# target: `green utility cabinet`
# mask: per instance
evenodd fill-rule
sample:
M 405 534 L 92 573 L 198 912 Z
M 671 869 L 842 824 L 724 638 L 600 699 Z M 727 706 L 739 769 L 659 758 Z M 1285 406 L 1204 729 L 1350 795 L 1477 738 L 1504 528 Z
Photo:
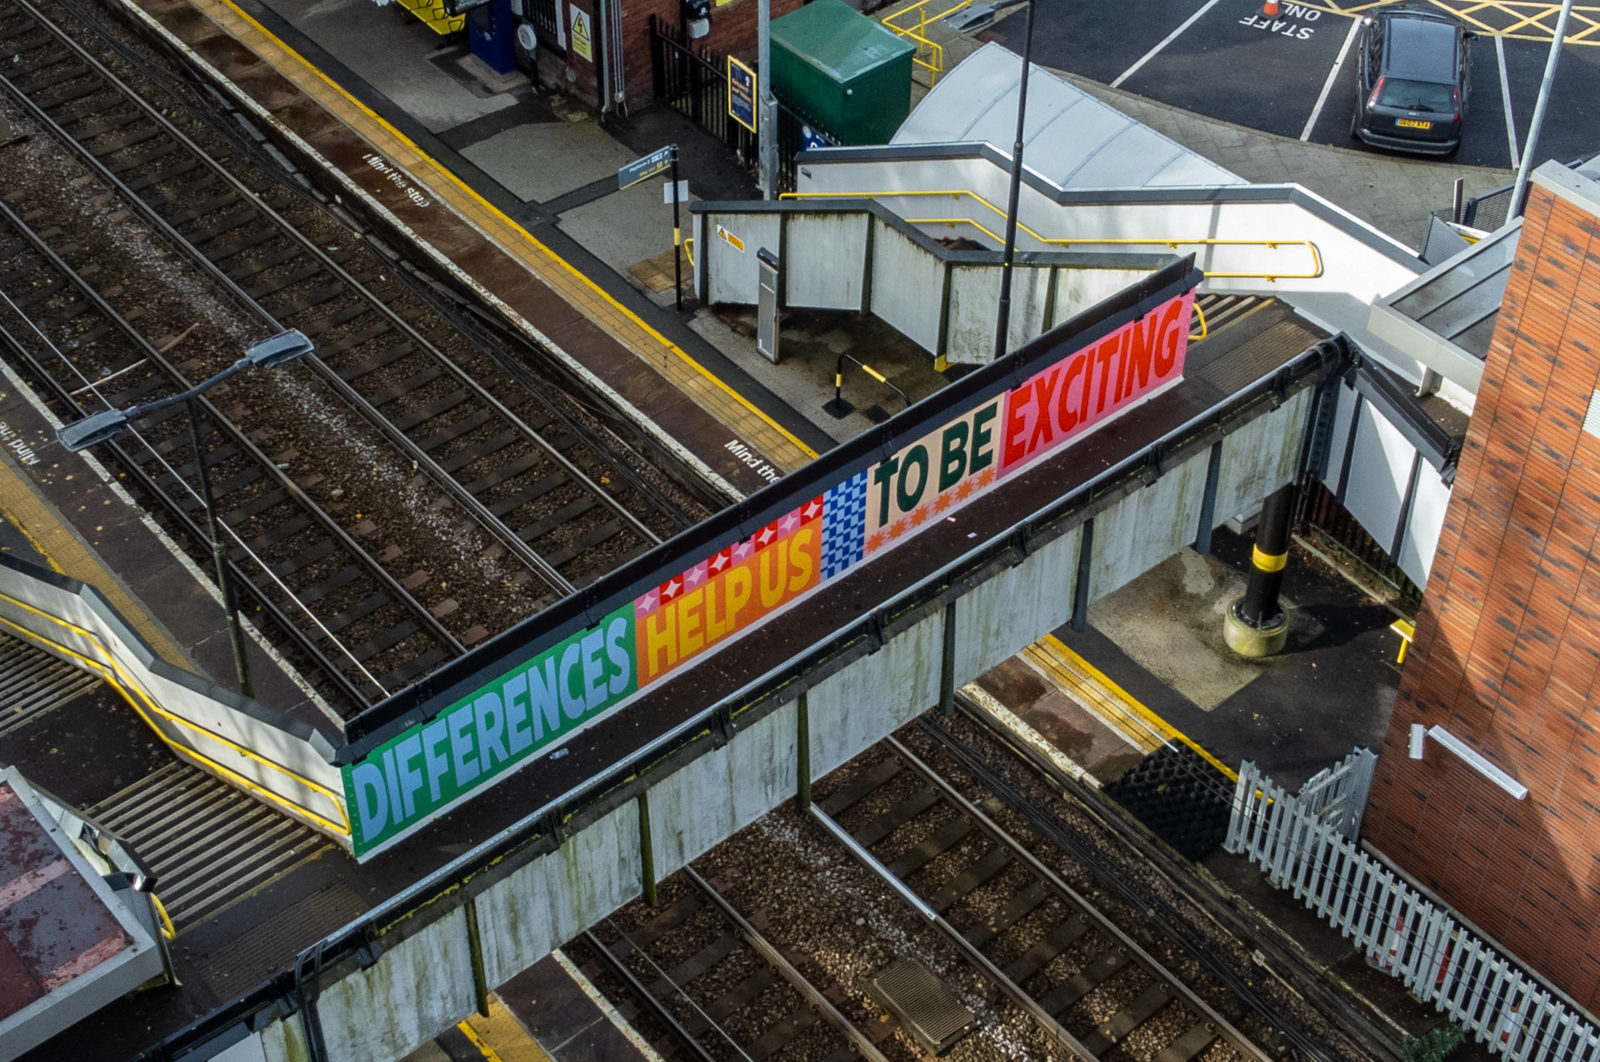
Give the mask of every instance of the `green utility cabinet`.
M 839 0 L 816 0 L 770 23 L 773 93 L 803 119 L 847 145 L 885 144 L 909 114 L 914 45 Z

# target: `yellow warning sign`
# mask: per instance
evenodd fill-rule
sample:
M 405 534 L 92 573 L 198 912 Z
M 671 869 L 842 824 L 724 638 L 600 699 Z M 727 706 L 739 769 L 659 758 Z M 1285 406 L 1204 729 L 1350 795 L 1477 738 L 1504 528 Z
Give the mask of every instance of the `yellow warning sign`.
M 573 6 L 569 8 L 571 12 L 571 48 L 574 53 L 585 60 L 592 62 L 593 56 L 589 14 Z
M 718 225 L 716 231 L 717 236 L 741 253 L 745 252 L 745 244 L 741 239 L 720 225 Z

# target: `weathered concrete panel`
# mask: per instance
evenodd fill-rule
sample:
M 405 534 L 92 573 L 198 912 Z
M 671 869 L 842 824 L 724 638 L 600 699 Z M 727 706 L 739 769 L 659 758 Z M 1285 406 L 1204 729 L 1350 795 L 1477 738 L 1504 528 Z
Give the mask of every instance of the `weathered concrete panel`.
M 941 611 L 922 620 L 887 643 L 875 654 L 864 657 L 812 688 L 807 697 L 814 777 L 822 776 L 937 703 L 944 618 Z
M 488 889 L 476 899 L 486 978 L 491 985 L 501 984 L 613 910 L 640 894 L 642 877 L 637 804 L 628 802 L 569 838 L 561 848 L 522 867 Z
M 786 306 L 832 309 L 861 310 L 866 276 L 866 246 L 871 216 L 863 212 L 854 214 L 798 214 L 790 216 L 785 236 L 786 245 L 782 261 L 784 298 Z
M 656 874 L 663 878 L 762 816 L 796 792 L 796 706 L 791 702 L 738 732 L 727 745 L 692 762 L 651 788 L 649 802 Z
M 944 264 L 933 255 L 904 235 L 882 222 L 874 220 L 874 247 L 872 263 L 871 311 L 931 353 L 936 353 L 943 286 Z
M 1208 453 L 1202 452 L 1169 471 L 1155 483 L 1128 496 L 1117 505 L 1096 517 L 1090 583 L 1090 600 L 1096 600 L 1116 590 L 1192 542 L 1197 534 L 1208 464 Z
M 323 986 L 316 1005 L 329 1058 L 353 1060 L 401 1058 L 425 1044 L 476 1006 L 465 912 L 458 908 L 386 951 L 381 962 Z
M 1002 271 L 991 264 L 952 266 L 952 274 L 946 355 L 953 363 L 986 364 L 994 360 L 995 331 Z M 1050 275 L 1049 268 L 1018 266 L 1013 269 L 1011 300 L 1007 334 L 1007 350 L 1016 349 L 1042 332 Z
M 1066 321 L 1080 313 L 1099 305 L 1102 301 L 1151 274 L 1148 270 L 1064 268 L 1056 271 L 1056 291 L 1052 326 Z
M 1216 511 L 1219 522 L 1246 511 L 1253 511 L 1265 497 L 1291 480 L 1297 464 L 1313 392 L 1307 389 L 1294 395 L 1282 406 L 1268 415 L 1257 418 L 1225 438 L 1220 466 Z
M 779 249 L 780 217 L 776 214 L 737 213 L 728 215 L 706 214 L 705 229 L 694 250 L 707 272 L 709 284 L 708 301 L 713 304 L 725 302 L 753 304 L 758 301 L 759 270 L 756 255 L 758 249 L 764 247 L 776 255 Z M 718 235 L 719 224 L 725 228 L 730 239 Z
M 972 680 L 1070 618 L 1080 532 L 1076 528 L 1032 553 L 1027 560 L 989 580 L 958 600 L 956 611 L 956 658 L 955 679 L 958 685 Z

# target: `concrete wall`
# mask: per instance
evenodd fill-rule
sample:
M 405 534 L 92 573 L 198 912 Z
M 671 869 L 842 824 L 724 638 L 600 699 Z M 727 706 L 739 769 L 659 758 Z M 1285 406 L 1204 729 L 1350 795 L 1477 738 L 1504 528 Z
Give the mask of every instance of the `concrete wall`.
M 695 284 L 710 303 L 756 304 L 758 297 L 757 247 L 764 247 L 781 258 L 784 306 L 873 312 L 932 355 L 968 365 L 992 361 L 1001 274 L 999 256 L 952 252 L 930 240 L 913 237 L 910 227 L 875 217 L 867 210 L 811 212 L 798 205 L 782 213 L 727 204 L 696 205 L 691 227 L 695 235 Z M 1070 262 L 1065 254 L 1050 254 L 1019 262 L 1014 266 L 1007 348 L 1014 349 L 1146 276 L 1165 261 L 1150 256 L 1148 268 L 1127 259 L 1095 265 Z M 718 235 L 719 228 L 735 236 L 745 249 Z M 970 235 L 947 226 L 949 236 Z
M 488 985 L 499 985 L 642 891 L 639 803 L 629 799 L 570 837 L 560 848 L 509 872 L 488 869 L 474 887 Z M 332 1058 L 387 1060 L 403 1057 L 475 1007 L 465 914 L 458 895 L 416 909 L 432 921 L 386 952 L 367 970 L 342 967 L 330 973 L 317 1008 Z M 720 748 L 706 735 L 707 750 L 667 775 L 653 780 L 645 796 L 650 812 L 652 853 L 658 877 L 669 874 L 793 795 L 797 785 L 798 706 L 792 700 L 750 721 L 735 719 L 735 732 Z M 938 702 L 946 610 L 933 602 L 875 651 L 861 656 L 812 686 L 807 694 L 812 775 L 826 774 Z M 1076 527 L 1034 549 L 1014 566 L 998 568 L 955 598 L 953 680 L 962 685 L 1070 618 L 1082 531 Z M 1200 449 L 1147 487 L 1136 489 L 1095 516 L 1094 593 L 1108 592 L 1196 537 L 1209 453 Z M 1242 509 L 1288 480 L 1298 455 L 1311 393 L 1303 392 L 1224 439 L 1218 494 Z M 271 1062 L 298 1062 L 305 1057 L 301 1019 L 292 1015 L 251 1036 Z M 1219 504 L 1216 518 L 1225 520 L 1229 509 Z

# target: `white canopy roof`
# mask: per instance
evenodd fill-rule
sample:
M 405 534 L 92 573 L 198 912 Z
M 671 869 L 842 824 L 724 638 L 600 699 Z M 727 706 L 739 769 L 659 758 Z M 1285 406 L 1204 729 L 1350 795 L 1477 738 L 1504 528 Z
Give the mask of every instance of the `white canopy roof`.
M 1248 182 L 1138 122 L 1034 64 L 1029 81 L 1023 157 L 1025 167 L 1065 189 L 1096 189 L 1238 185 Z M 1015 139 L 1017 100 L 1021 68 L 1020 56 L 991 41 L 942 77 L 903 123 L 890 142 L 894 145 L 987 142 L 1008 157 Z

